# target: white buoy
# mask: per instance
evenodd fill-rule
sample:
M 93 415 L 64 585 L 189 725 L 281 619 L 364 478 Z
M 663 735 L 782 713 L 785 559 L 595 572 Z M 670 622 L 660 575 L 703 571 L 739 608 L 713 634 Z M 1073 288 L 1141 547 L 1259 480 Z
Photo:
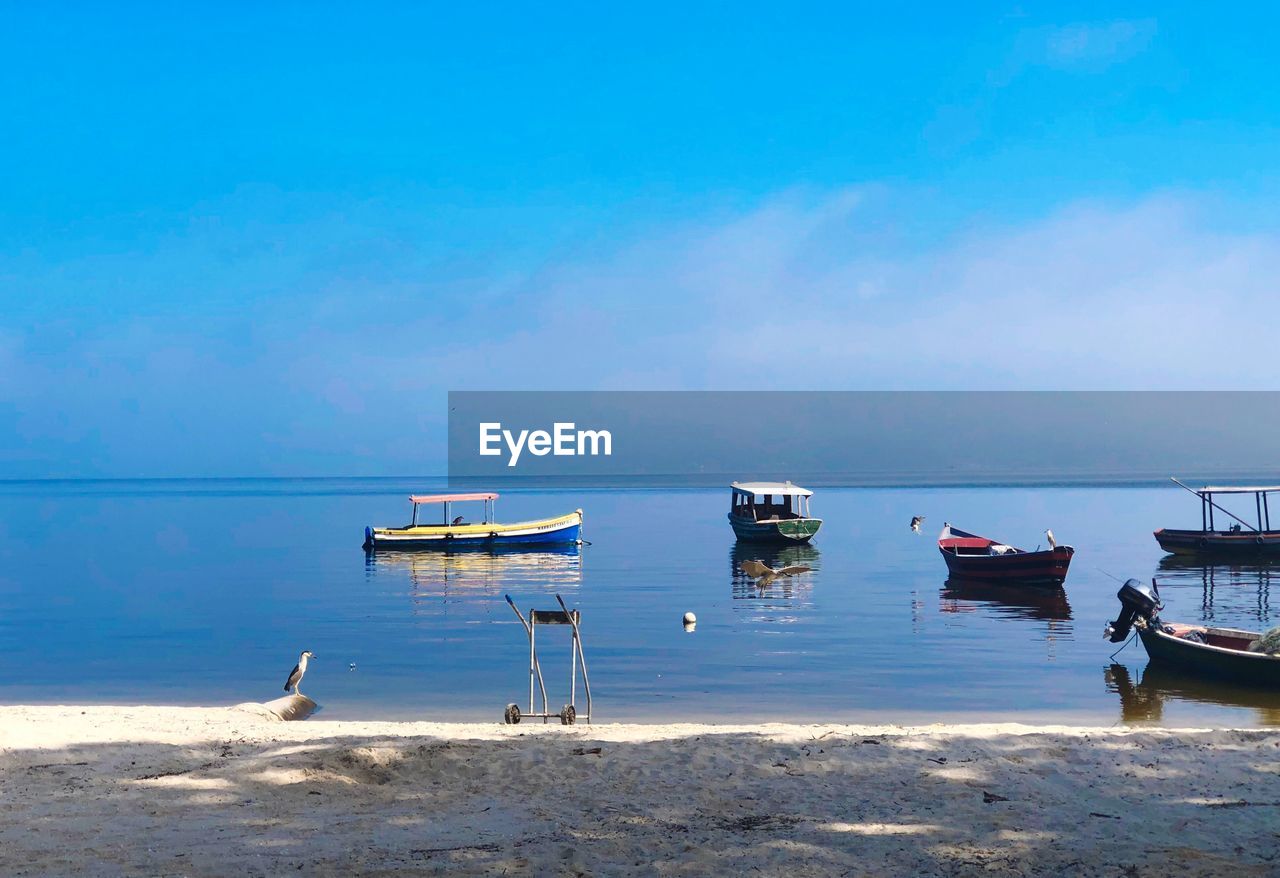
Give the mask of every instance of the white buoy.
M 686 612 L 683 617 L 683 621 L 685 625 L 692 624 L 696 624 L 697 619 L 694 613 L 690 612 Z

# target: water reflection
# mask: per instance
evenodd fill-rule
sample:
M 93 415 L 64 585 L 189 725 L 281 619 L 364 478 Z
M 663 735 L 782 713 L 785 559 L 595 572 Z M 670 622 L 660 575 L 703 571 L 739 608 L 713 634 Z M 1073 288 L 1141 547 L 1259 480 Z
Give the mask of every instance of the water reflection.
M 789 598 L 811 587 L 820 570 L 820 551 L 811 544 L 777 545 L 743 542 L 735 542 L 730 551 L 730 561 L 733 598 L 751 600 L 769 597 L 779 597 Z M 758 579 L 747 574 L 741 568 L 744 561 L 756 560 L 775 570 L 790 566 L 800 565 L 810 567 L 810 571 L 791 576 L 767 577 Z
M 1121 721 L 1128 723 L 1163 723 L 1166 703 L 1178 701 L 1238 708 L 1253 708 L 1257 713 L 1257 721 L 1260 725 L 1280 726 L 1280 693 L 1265 689 L 1247 687 L 1187 674 L 1157 663 L 1149 663 L 1141 673 L 1139 681 L 1134 683 L 1129 667 L 1114 662 L 1103 671 L 1107 691 L 1119 695 L 1121 707 Z
M 993 618 L 1042 620 L 1067 622 L 1072 618 L 1071 609 L 1064 588 L 1032 588 L 952 577 L 945 582 L 940 592 L 940 611 L 946 613 L 963 613 L 984 611 Z M 1071 625 L 1061 627 L 1062 633 L 1070 633 Z
M 1265 627 L 1273 615 L 1268 602 L 1273 579 L 1280 583 L 1280 564 L 1264 560 L 1234 561 L 1227 563 L 1211 564 L 1192 556 L 1169 555 L 1161 558 L 1158 564 L 1160 589 L 1164 592 L 1197 589 L 1201 595 L 1201 621 L 1210 622 L 1220 615 L 1232 621 L 1242 616 L 1260 621 Z M 1190 606 L 1190 601 L 1182 600 L 1176 606 Z
M 508 591 L 536 589 L 549 593 L 579 586 L 582 579 L 582 558 L 579 546 L 571 545 L 535 551 L 484 551 L 476 550 L 449 552 L 424 550 L 368 554 L 366 561 L 367 577 L 406 576 L 415 600 L 457 596 L 500 596 Z

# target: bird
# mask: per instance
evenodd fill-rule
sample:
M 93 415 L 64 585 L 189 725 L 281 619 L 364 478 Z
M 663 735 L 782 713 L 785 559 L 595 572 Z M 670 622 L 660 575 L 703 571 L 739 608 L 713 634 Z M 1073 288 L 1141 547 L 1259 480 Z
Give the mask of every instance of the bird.
M 464 516 L 460 515 L 452 519 L 452 526 L 456 526 L 460 525 L 464 523 Z
M 791 576 L 801 573 L 811 571 L 810 567 L 803 565 L 791 565 L 777 569 L 770 568 L 759 560 L 750 560 L 742 562 L 740 569 L 746 574 L 757 580 L 757 584 L 763 587 L 779 576 Z
M 912 517 L 910 526 L 913 533 L 921 533 L 921 523 L 925 520 L 925 516 L 921 516 L 917 515 Z
M 304 650 L 300 655 L 299 660 L 290 673 L 284 686 L 284 691 L 288 692 L 291 688 L 297 696 L 301 694 L 299 687 L 302 679 L 306 672 L 309 659 L 315 658 L 314 654 L 308 650 Z
M 1045 534 L 1051 549 L 1056 549 L 1057 545 L 1056 540 L 1053 533 L 1050 529 L 1046 529 Z

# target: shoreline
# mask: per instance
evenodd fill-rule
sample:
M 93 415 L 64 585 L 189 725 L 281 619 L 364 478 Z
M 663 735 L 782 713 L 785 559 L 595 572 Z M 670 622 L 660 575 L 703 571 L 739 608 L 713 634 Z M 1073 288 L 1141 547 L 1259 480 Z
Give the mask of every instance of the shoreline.
M 1026 726 L 1042 729 L 1121 731 L 1126 730 L 1280 730 L 1280 703 L 1221 703 L 1205 705 L 1171 696 L 1162 710 L 1145 710 L 1145 717 L 1124 718 L 1122 703 L 1106 715 L 1087 710 L 1052 710 L 1020 709 L 973 711 L 913 711 L 861 708 L 843 713 L 800 712 L 794 711 L 752 714 L 739 710 L 681 710 L 678 719 L 673 711 L 656 709 L 649 713 L 623 708 L 598 711 L 597 725 L 660 726 L 685 725 L 750 727 L 783 725 L 796 726 L 834 725 L 917 728 L 940 727 L 955 728 L 996 725 Z M 329 703 L 319 703 L 306 722 L 406 725 L 420 723 L 456 726 L 481 726 L 502 722 L 501 711 L 492 704 L 482 708 L 409 703 L 390 708 L 381 703 L 349 702 L 336 707 Z M 0 716 L 6 711 L 31 709 L 192 710 L 230 709 L 231 701 L 217 708 L 193 699 L 189 701 L 164 698 L 148 701 L 122 696 L 117 700 L 107 699 L 73 703 L 67 698 L 0 700 Z M 524 729 L 533 724 L 526 719 Z
M 1280 870 L 1280 730 L 978 724 L 888 725 L 725 723 L 555 725 L 324 720 L 284 723 L 231 707 L 0 706 L 0 871 L 13 875 L 142 872 L 149 874 L 391 874 L 397 871 L 672 875 L 744 872 L 830 874 L 1146 875 L 1175 868 L 1180 875 L 1266 875 Z

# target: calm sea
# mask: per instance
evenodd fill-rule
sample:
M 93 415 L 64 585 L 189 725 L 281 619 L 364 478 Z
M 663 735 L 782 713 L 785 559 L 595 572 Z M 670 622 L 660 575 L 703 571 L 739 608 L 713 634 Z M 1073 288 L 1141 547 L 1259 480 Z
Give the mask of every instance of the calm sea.
M 820 489 L 812 508 L 826 523 L 812 547 L 776 551 L 737 546 L 725 518 L 729 490 L 594 490 L 509 492 L 498 503 L 499 520 L 511 521 L 585 509 L 587 546 L 564 552 L 365 555 L 360 546 L 365 524 L 402 524 L 408 517 L 407 493 L 441 487 L 425 479 L 0 482 L 0 702 L 221 704 L 275 698 L 302 648 L 317 654 L 302 690 L 320 702 L 322 718 L 499 720 L 506 702 L 527 701 L 527 639 L 503 597 L 509 594 L 520 608 L 554 609 L 556 593 L 580 611 L 597 721 L 988 721 L 1280 725 L 1280 696 L 1208 683 L 1152 667 L 1136 641 L 1113 658 L 1101 630 L 1118 609 L 1115 578 L 1158 576 L 1170 619 L 1258 629 L 1276 624 L 1269 567 L 1169 564 L 1150 535 L 1157 526 L 1199 526 L 1198 502 L 1175 487 L 950 487 L 943 489 Z M 943 521 L 1029 549 L 1044 543 L 1044 528 L 1078 549 L 1064 593 L 1041 595 L 1005 589 L 951 589 L 934 538 Z M 568 630 L 548 629 L 538 638 L 553 710 L 568 699 Z M 810 565 L 813 571 L 760 588 L 736 570 L 746 558 Z M 914 514 L 928 516 L 920 536 L 907 528 Z M 699 617 L 692 634 L 680 625 L 686 610 Z

